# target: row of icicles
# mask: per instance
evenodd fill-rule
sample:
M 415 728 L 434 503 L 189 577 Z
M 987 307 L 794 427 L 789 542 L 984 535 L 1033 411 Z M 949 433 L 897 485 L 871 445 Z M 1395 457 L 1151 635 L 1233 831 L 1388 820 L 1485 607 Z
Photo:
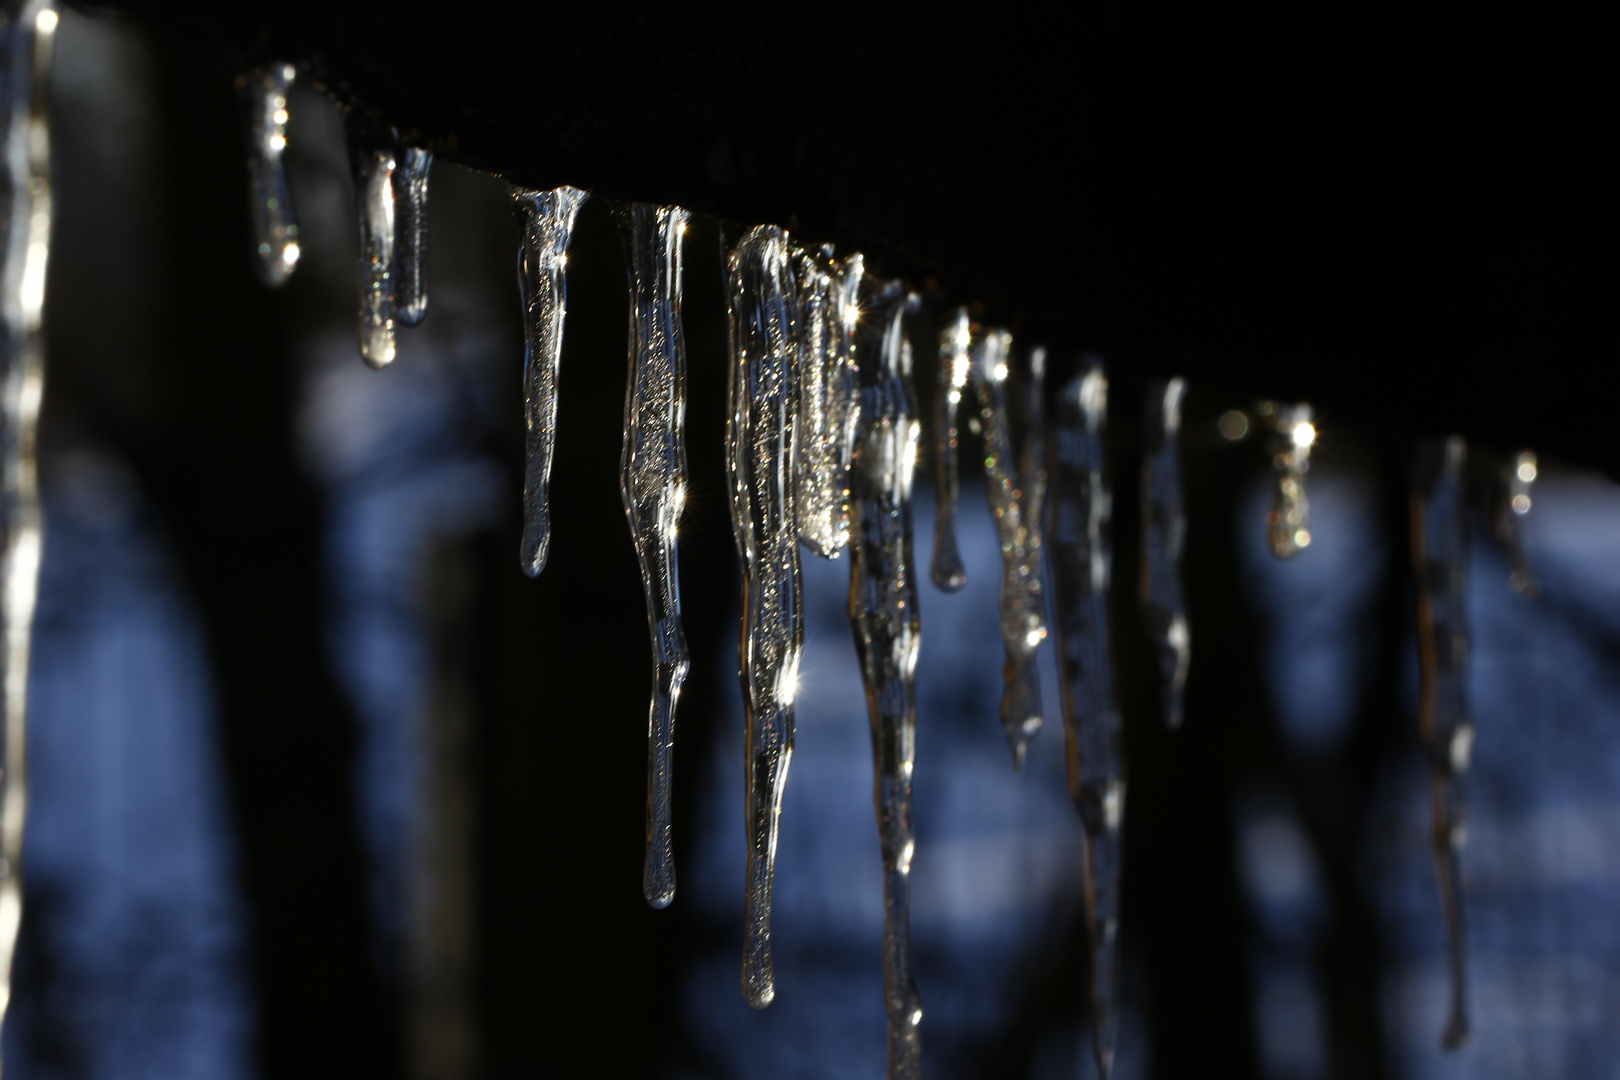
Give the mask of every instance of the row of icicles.
M 885 901 L 884 951 L 890 1078 L 921 1076 L 920 1004 L 909 961 L 908 916 L 916 663 L 920 629 L 910 501 L 920 428 L 905 321 L 919 304 L 903 283 L 874 280 L 860 256 L 794 245 L 784 229 L 761 225 L 735 240 L 726 256 L 730 356 L 727 466 L 744 597 L 739 665 L 745 705 L 748 845 L 743 994 L 757 1008 L 775 997 L 769 930 L 777 827 L 793 741 L 793 713 L 803 630 L 799 545 L 826 559 L 850 551 L 850 615 L 872 723 Z M 1015 353 L 1007 331 L 978 327 L 960 309 L 941 334 L 935 453 L 938 513 L 930 577 L 947 592 L 966 583 L 955 537 L 958 420 L 970 395 L 984 438 L 984 466 L 1002 551 L 1001 623 L 1006 660 L 1001 720 L 1017 764 L 1042 721 L 1035 655 L 1048 630 L 1048 583 L 1057 631 L 1070 791 L 1083 823 L 1094 1045 L 1100 1071 L 1109 1072 L 1118 1025 L 1118 930 L 1125 775 L 1109 645 L 1111 479 L 1104 453 L 1108 381 L 1094 361 L 1044 406 L 1045 350 Z M 18 868 L 24 806 L 22 769 L 28 645 L 41 544 L 34 440 L 44 365 L 39 329 L 51 213 L 44 80 L 57 15 L 49 0 L 31 0 L 4 28 L 7 218 L 4 226 L 4 768 L 0 775 L 0 1015 L 4 1014 L 21 903 Z M 681 273 L 687 210 L 639 203 L 614 207 L 628 255 L 634 310 L 620 488 L 642 573 L 654 656 L 644 888 L 649 904 L 664 908 L 675 895 L 669 792 L 674 713 L 689 662 L 681 625 L 674 542 L 686 491 Z M 1448 1047 L 1466 1036 L 1458 856 L 1464 835 L 1455 781 L 1467 766 L 1473 731 L 1466 714 L 1464 441 L 1457 436 L 1425 449 L 1412 515 L 1422 683 L 1420 725 L 1435 783 L 1435 843 L 1453 974 Z M 377 369 L 394 360 L 396 331 L 426 316 L 426 215 L 431 152 L 390 137 L 352 140 L 361 237 L 360 354 Z M 526 337 L 524 384 L 526 434 L 522 566 L 532 577 L 544 568 L 550 531 L 546 492 L 553 453 L 567 251 L 584 190 L 511 190 L 522 231 L 519 280 Z M 1145 462 L 1142 603 L 1160 655 L 1166 722 L 1179 727 L 1191 649 L 1179 571 L 1185 536 L 1178 440 L 1184 380 L 1171 378 L 1151 389 Z M 249 169 L 258 276 L 270 287 L 284 283 L 300 259 L 299 231 L 283 166 L 293 65 L 275 63 L 238 80 L 249 114 Z M 1316 434 L 1310 406 L 1262 402 L 1257 411 L 1270 434 L 1277 484 L 1267 532 L 1273 553 L 1287 558 L 1311 543 L 1305 482 Z M 1516 518 L 1528 511 L 1536 459 L 1526 452 L 1510 464 L 1497 531 L 1514 556 L 1514 588 L 1535 592 L 1517 540 Z M 1241 438 L 1248 420 L 1230 413 L 1222 432 Z
M 745 708 L 747 862 L 742 990 L 750 1006 L 766 1008 L 775 996 L 769 924 L 778 824 L 794 738 L 794 705 L 803 636 L 800 546 L 827 560 L 850 551 L 849 613 L 872 725 L 877 818 L 884 869 L 884 964 L 891 1078 L 921 1077 L 920 1003 L 911 968 L 908 924 L 919 612 L 910 502 L 921 428 L 905 322 L 920 303 L 904 284 L 867 275 L 862 255 L 794 244 L 783 228 L 756 226 L 726 249 L 729 354 L 726 453 L 733 530 L 743 573 L 739 669 Z M 974 324 L 963 307 L 940 333 L 934 452 L 938 508 L 930 578 L 947 593 L 967 583 L 955 536 L 959 419 L 971 395 L 983 441 L 987 488 L 1002 548 L 1001 627 L 1006 662 L 1000 718 L 1017 769 L 1043 721 L 1036 653 L 1055 614 L 1069 789 L 1083 825 L 1091 1009 L 1097 1066 L 1109 1074 L 1118 1030 L 1119 921 L 1125 770 L 1110 648 L 1111 480 L 1105 453 L 1108 378 L 1094 358 L 1046 404 L 1044 348 L 1015 353 L 1011 333 Z M 644 896 L 656 909 L 675 897 L 670 788 L 675 709 L 689 666 L 676 576 L 676 534 L 686 492 L 682 245 L 690 213 L 676 206 L 614 204 L 628 261 L 633 310 L 620 489 L 643 579 L 654 663 L 650 717 Z M 1468 1035 L 1458 855 L 1465 839 L 1458 780 L 1468 767 L 1473 733 L 1467 707 L 1465 441 L 1458 435 L 1422 448 L 1411 514 L 1421 681 L 1419 726 L 1433 778 L 1435 853 L 1448 940 L 1452 992 L 1443 1045 L 1457 1047 Z M 545 567 L 551 529 L 546 496 L 553 458 L 569 240 L 587 191 L 510 188 L 521 231 L 519 283 L 525 330 L 524 397 L 526 440 L 521 566 L 532 577 Z M 426 315 L 426 221 L 431 152 L 393 139 L 352 143 L 360 228 L 360 355 L 376 369 L 393 361 L 397 326 L 416 327 Z M 1191 653 L 1181 578 L 1185 533 L 1179 442 L 1184 380 L 1175 377 L 1150 386 L 1142 477 L 1144 517 L 1140 600 L 1159 655 L 1165 722 L 1178 729 Z M 286 280 L 299 258 L 298 229 L 281 163 L 294 67 L 278 63 L 241 80 L 250 113 L 250 176 L 260 278 L 273 287 Z M 1266 536 L 1275 556 L 1288 559 L 1311 544 L 1306 481 L 1317 433 L 1310 405 L 1261 401 L 1255 409 L 1268 434 L 1276 482 Z M 1537 472 L 1535 454 L 1523 451 L 1504 469 L 1495 529 L 1513 559 L 1512 587 L 1528 596 L 1537 592 L 1517 535 Z M 1228 439 L 1247 435 L 1248 416 L 1233 411 L 1220 424 Z

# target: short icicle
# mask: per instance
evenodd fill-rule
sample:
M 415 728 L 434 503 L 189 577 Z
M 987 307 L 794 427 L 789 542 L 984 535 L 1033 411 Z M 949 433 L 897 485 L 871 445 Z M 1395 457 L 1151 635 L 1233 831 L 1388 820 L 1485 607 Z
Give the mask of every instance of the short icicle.
M 1096 1061 L 1104 1079 L 1113 1062 L 1119 1019 L 1119 932 L 1122 829 L 1126 790 L 1120 715 L 1115 701 L 1108 607 L 1111 578 L 1111 494 L 1103 444 L 1108 383 L 1100 365 L 1094 365 L 1065 385 L 1057 403 L 1057 428 L 1053 459 L 1053 501 L 1051 540 L 1062 703 L 1067 737 L 1067 773 L 1071 796 L 1081 817 L 1085 836 L 1085 895 L 1091 966 L 1089 991 Z
M 396 204 L 392 187 L 398 159 L 392 149 L 357 145 L 353 151 L 360 237 L 360 287 L 359 336 L 361 357 L 373 369 L 382 369 L 395 359 L 395 290 Z
M 429 178 L 434 154 L 427 149 L 405 146 L 398 150 L 392 179 L 395 207 L 394 316 L 400 326 L 416 327 L 425 319 L 428 305 L 427 259 Z
M 1021 769 L 1029 744 L 1043 723 L 1036 653 L 1047 632 L 1043 579 L 1041 527 L 1046 480 L 1040 405 L 1044 375 L 1044 352 L 1036 350 L 1030 354 L 1027 375 L 1014 370 L 1011 333 L 992 329 L 975 345 L 970 375 L 979 393 L 984 433 L 987 494 L 999 534 L 1003 565 L 1000 608 L 1002 633 L 1006 654 L 1001 722 L 1013 755 L 1015 769 Z
M 941 332 L 935 407 L 935 439 L 936 521 L 931 576 L 935 586 L 946 592 L 957 592 L 966 585 L 967 575 L 960 553 L 956 529 L 956 516 L 959 488 L 959 438 L 958 419 L 972 364 L 972 327 L 966 307 L 958 309 L 950 325 Z
M 294 65 L 277 62 L 240 77 L 237 82 L 246 108 L 250 205 L 255 241 L 254 268 L 263 285 L 279 288 L 290 277 L 300 257 L 299 228 L 282 159 L 287 143 L 287 125 L 289 118 L 289 94 L 297 73 Z
M 1511 565 L 1509 584 L 1517 593 L 1532 599 L 1540 595 L 1540 585 L 1523 548 L 1521 533 L 1521 521 L 1532 510 L 1534 485 L 1539 475 L 1538 456 L 1531 450 L 1522 450 L 1511 456 L 1500 472 L 1494 515 L 1493 530 L 1496 538 L 1508 554 Z
M 860 253 L 838 261 L 830 244 L 813 253 L 806 252 L 799 256 L 798 293 L 800 368 L 800 403 L 797 463 L 799 538 L 811 551 L 824 558 L 836 558 L 848 544 L 850 532 L 850 463 L 853 452 L 858 408 L 853 352 L 855 328 L 860 317 L 859 296 L 865 267 Z
M 853 471 L 854 525 L 849 612 L 867 700 L 874 757 L 874 799 L 884 867 L 884 970 L 889 1039 L 888 1074 L 889 1080 L 919 1080 L 922 1074 L 919 1026 L 923 1014 L 909 957 L 909 875 L 915 841 L 912 820 L 912 777 L 915 759 L 915 673 L 920 637 L 917 578 L 913 555 L 911 497 L 919 431 L 912 376 L 912 348 L 904 333 L 905 316 L 917 307 L 917 298 L 896 281 L 876 292 L 868 307 L 859 346 L 860 427 Z
M 3 325 L 0 420 L 0 497 L 4 579 L 0 584 L 0 662 L 3 666 L 3 701 L 0 773 L 0 1026 L 10 1003 L 14 956 L 22 913 L 21 857 L 27 801 L 26 749 L 29 658 L 43 540 L 37 464 L 37 427 L 43 391 L 45 357 L 42 320 L 53 212 L 50 178 L 47 80 L 58 14 L 50 0 L 28 0 L 16 14 L 0 13 L 0 123 L 4 124 L 5 181 L 3 269 L 0 273 L 0 321 Z
M 1268 543 L 1273 554 L 1280 559 L 1290 558 L 1310 545 L 1309 510 L 1305 481 L 1316 436 L 1312 406 L 1304 403 L 1290 405 L 1263 400 L 1256 408 L 1270 432 L 1268 447 L 1271 453 L 1276 480 L 1272 509 L 1268 513 Z
M 1446 928 L 1450 976 L 1449 1016 L 1441 1040 L 1448 1050 L 1461 1046 L 1469 1033 L 1460 853 L 1465 841 L 1464 806 L 1460 784 L 1469 765 L 1474 734 L 1466 696 L 1468 637 L 1466 604 L 1468 543 L 1465 491 L 1466 441 L 1458 435 L 1421 448 L 1416 488 L 1411 499 L 1412 552 L 1417 606 L 1417 631 L 1420 667 L 1419 731 L 1428 757 L 1433 805 L 1432 837 L 1442 910 Z
M 746 1001 L 755 1008 L 768 1007 L 775 995 L 770 928 L 775 853 L 782 800 L 794 742 L 794 704 L 802 650 L 803 624 L 794 467 L 799 405 L 796 296 L 785 230 L 761 225 L 741 238 L 727 256 L 729 355 L 726 450 L 733 530 L 742 569 L 742 620 L 739 644 L 739 671 L 746 713 L 745 746 L 747 854 L 745 936 L 741 982 Z
M 1186 389 L 1185 379 L 1175 378 L 1150 384 L 1146 405 L 1142 489 L 1143 516 L 1140 597 L 1147 625 L 1159 653 L 1163 708 L 1167 726 L 1173 730 L 1182 725 L 1184 691 L 1190 663 L 1190 639 L 1182 585 L 1182 564 L 1186 535 L 1179 439 L 1181 409 Z
M 620 489 L 641 571 L 654 659 L 653 691 L 650 710 L 644 894 L 649 904 L 662 909 L 674 899 L 676 878 L 672 849 L 671 764 L 676 706 L 690 664 L 683 630 L 677 572 L 676 536 L 686 493 L 687 471 L 684 430 L 685 398 L 685 350 L 681 311 L 683 239 L 690 214 L 680 208 L 637 203 L 614 207 L 627 255 L 631 291 L 629 369 Z
M 551 190 L 534 190 L 514 186 L 510 193 L 521 231 L 518 273 L 525 337 L 524 377 L 525 457 L 521 566 L 530 577 L 538 576 L 546 564 L 551 527 L 547 498 L 555 441 L 558 372 L 566 313 L 566 256 L 577 215 L 589 195 L 584 191 L 566 186 Z

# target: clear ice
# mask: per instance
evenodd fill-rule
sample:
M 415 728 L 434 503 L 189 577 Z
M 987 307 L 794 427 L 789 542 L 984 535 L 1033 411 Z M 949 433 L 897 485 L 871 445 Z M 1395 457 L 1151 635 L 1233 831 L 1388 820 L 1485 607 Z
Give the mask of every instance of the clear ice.
M 525 336 L 524 383 L 525 436 L 525 465 L 521 564 L 526 574 L 536 577 L 546 565 L 550 528 L 547 493 L 555 443 L 557 381 L 566 311 L 566 263 L 574 222 L 589 193 L 567 186 L 551 190 L 534 190 L 514 186 L 510 192 L 521 230 L 518 274 Z
M 849 612 L 867 700 L 874 756 L 874 799 L 884 867 L 884 973 L 889 1036 L 888 1073 L 889 1080 L 917 1080 L 921 1077 L 920 1000 L 911 967 L 909 933 L 909 875 L 915 843 L 912 821 L 912 778 L 915 760 L 916 666 L 920 636 L 916 569 L 913 557 L 911 499 L 919 432 L 912 373 L 912 348 L 904 333 L 905 316 L 916 308 L 917 298 L 895 281 L 870 298 L 857 353 L 859 363 L 860 423 L 853 471 L 854 525 Z
M 1140 598 L 1148 628 L 1159 653 L 1163 710 L 1167 725 L 1173 730 L 1182 726 L 1184 690 L 1190 662 L 1190 638 L 1182 586 L 1182 563 L 1186 533 L 1179 440 L 1181 409 L 1187 385 L 1182 378 L 1174 378 L 1149 385 L 1144 424 L 1145 445 L 1142 483 L 1143 517 Z
M 299 228 L 282 159 L 287 144 L 288 96 L 297 71 L 292 64 L 272 63 L 238 79 L 247 113 L 248 164 L 251 214 L 256 245 L 254 263 L 257 275 L 266 286 L 280 287 L 292 273 L 300 257 Z
M 959 489 L 959 438 L 958 419 L 963 395 L 967 388 L 972 362 L 973 333 L 966 307 L 958 309 L 950 325 L 941 332 L 935 407 L 935 469 L 937 510 L 931 576 L 936 587 L 948 592 L 958 591 L 966 584 L 967 574 L 960 553 L 956 530 L 956 512 Z
M 393 175 L 395 215 L 394 317 L 400 326 L 417 327 L 426 316 L 428 304 L 427 269 L 428 203 L 429 179 L 433 157 L 432 152 L 418 147 L 402 147 L 396 156 L 397 166 Z
M 748 843 L 742 988 L 747 1003 L 759 1009 L 769 1005 L 776 994 L 769 935 L 778 823 L 794 738 L 794 705 L 803 641 L 803 618 L 796 510 L 795 446 L 799 405 L 796 295 L 786 231 L 761 225 L 740 238 L 727 257 L 729 366 L 726 452 L 733 530 L 742 569 L 742 619 L 739 646 L 739 671 L 746 713 L 745 760 Z
M 393 150 L 368 147 L 355 150 L 355 178 L 360 236 L 360 293 L 359 330 L 360 352 L 366 363 L 376 370 L 386 366 L 395 358 L 395 260 L 396 208 L 392 179 L 398 163 Z
M 1446 1049 L 1459 1047 L 1468 1037 L 1464 932 L 1460 853 L 1466 839 L 1460 781 L 1469 764 L 1474 733 L 1467 706 L 1466 687 L 1469 645 L 1466 606 L 1468 537 L 1465 492 L 1466 442 L 1458 435 L 1421 448 L 1411 509 L 1412 551 L 1417 608 L 1420 683 L 1419 730 L 1429 763 L 1433 801 L 1433 844 L 1443 916 L 1446 926 L 1450 979 L 1449 1013 L 1442 1040 Z
M 1534 598 L 1540 594 L 1540 586 L 1523 548 L 1520 527 L 1521 519 L 1530 513 L 1533 503 L 1533 488 L 1539 474 L 1538 457 L 1533 451 L 1524 450 L 1510 456 L 1500 473 L 1494 513 L 1493 531 L 1498 541 L 1508 553 L 1511 565 L 1509 584 L 1514 590 L 1527 598 Z
M 836 558 L 848 544 L 850 531 L 850 463 L 854 448 L 858 405 L 853 354 L 855 329 L 861 314 L 859 300 L 865 265 L 860 253 L 837 261 L 830 244 L 815 252 L 802 252 L 797 259 L 800 366 L 800 402 L 797 465 L 799 536 L 804 544 L 823 558 Z
M 690 665 L 682 624 L 677 568 L 676 537 L 686 494 L 685 407 L 685 347 L 681 313 L 683 240 L 690 214 L 681 208 L 637 203 L 615 207 L 630 276 L 629 367 L 620 489 L 641 572 L 654 658 L 653 688 L 650 711 L 644 895 L 653 908 L 664 908 L 674 899 L 676 880 L 672 849 L 671 772 L 675 709 Z
M 1099 364 L 1066 383 L 1058 399 L 1052 485 L 1051 555 L 1060 664 L 1060 685 L 1066 732 L 1068 784 L 1085 832 L 1085 897 L 1091 966 L 1089 990 L 1097 1065 L 1106 1079 L 1113 1060 L 1119 1018 L 1118 942 L 1125 783 L 1120 713 L 1115 702 L 1108 605 L 1111 576 L 1111 494 L 1104 450 L 1108 381 Z
M 3 666 L 3 758 L 0 762 L 0 1024 L 10 1003 L 13 963 L 22 910 L 21 855 L 26 808 L 26 716 L 31 635 L 43 541 L 37 465 L 37 427 L 44 383 L 42 320 L 53 211 L 50 177 L 47 78 L 58 14 L 50 0 L 28 0 L 15 15 L 0 12 L 0 33 L 3 37 L 0 114 L 4 119 L 5 177 L 3 274 L 0 278 L 0 317 L 4 333 L 0 401 L 0 506 L 3 531 L 3 580 L 0 584 L 0 662 Z
M 1312 406 L 1304 403 L 1290 405 L 1264 400 L 1256 408 L 1269 430 L 1268 447 L 1271 453 L 1276 482 L 1272 508 L 1268 513 L 1268 539 L 1272 553 L 1279 558 L 1288 559 L 1310 545 L 1309 512 L 1305 481 L 1316 436 Z
M 1044 377 L 1044 352 L 1038 349 L 1031 352 L 1026 373 L 1014 369 L 1011 333 L 992 329 L 974 346 L 971 377 L 979 393 L 983 425 L 986 483 L 989 501 L 998 529 L 1003 565 L 1000 611 L 1006 657 L 1000 717 L 1017 768 L 1021 769 L 1028 745 L 1043 724 L 1036 653 L 1047 632 L 1043 578 L 1041 525 L 1046 484 L 1041 407 Z

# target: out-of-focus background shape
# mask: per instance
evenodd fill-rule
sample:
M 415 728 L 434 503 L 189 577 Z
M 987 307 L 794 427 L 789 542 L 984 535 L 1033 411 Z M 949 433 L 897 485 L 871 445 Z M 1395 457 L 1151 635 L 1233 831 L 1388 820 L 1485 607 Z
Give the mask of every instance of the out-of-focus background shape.
M 60 216 L 48 290 L 49 376 L 42 451 L 47 537 L 34 662 L 25 923 L 4 1053 L 9 1076 L 29 1078 L 658 1076 L 678 1080 L 882 1076 L 881 866 L 872 811 L 870 739 L 845 609 L 848 563 L 805 559 L 806 649 L 776 891 L 777 1002 L 754 1013 L 738 992 L 743 855 L 741 705 L 735 674 L 736 576 L 721 461 L 725 343 L 717 226 L 699 220 L 687 241 L 691 489 L 679 553 L 694 667 L 676 724 L 678 899 L 652 912 L 640 895 L 648 647 L 638 578 L 616 487 L 625 369 L 625 279 L 615 228 L 601 201 L 584 208 L 570 261 L 551 561 L 535 582 L 518 570 L 519 374 L 514 230 L 501 181 L 442 161 L 432 172 L 431 313 L 381 374 L 362 366 L 355 341 L 356 229 L 341 113 L 308 88 L 294 96 L 288 155 L 305 256 L 285 290 L 267 293 L 252 278 L 239 118 L 228 65 L 120 19 L 65 12 L 52 82 Z M 1418 1080 L 1612 1077 L 1620 1045 L 1620 488 L 1588 471 L 1545 461 L 1523 540 L 1544 593 L 1523 599 L 1483 517 L 1472 523 L 1470 695 L 1477 725 L 1465 861 L 1474 1039 L 1456 1054 L 1438 1049 L 1445 989 L 1442 930 L 1428 843 L 1429 786 L 1416 739 L 1405 438 L 1326 413 L 1310 482 L 1313 545 L 1285 564 L 1265 549 L 1270 463 L 1256 442 L 1223 439 L 1215 419 L 1255 388 L 1194 385 L 1186 408 L 1187 584 L 1194 649 L 1184 731 L 1162 729 L 1151 648 L 1135 608 L 1140 384 L 1124 369 L 1114 373 L 1115 631 L 1130 769 L 1126 833 L 1124 1016 L 1116 1075 Z M 997 720 L 1001 673 L 995 532 L 970 469 L 960 522 L 968 588 L 923 591 L 912 927 L 928 1075 L 936 1079 L 1090 1076 L 1077 820 L 1066 795 L 1051 645 L 1044 647 L 1046 726 L 1015 776 Z M 931 323 L 916 326 L 922 394 L 932 393 Z M 928 553 L 934 512 L 919 483 L 918 561 Z

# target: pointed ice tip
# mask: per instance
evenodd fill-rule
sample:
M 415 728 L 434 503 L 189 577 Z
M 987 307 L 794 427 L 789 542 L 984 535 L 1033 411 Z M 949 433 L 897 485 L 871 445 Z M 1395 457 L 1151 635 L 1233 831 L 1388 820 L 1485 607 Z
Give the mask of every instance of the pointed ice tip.
M 745 1000 L 750 1007 L 756 1009 L 764 1009 L 771 1005 L 775 996 L 773 979 L 767 976 L 751 984 L 745 972 L 742 989 Z
M 644 895 L 648 904 L 655 909 L 661 910 L 667 908 L 673 901 L 675 894 L 675 887 L 672 882 L 665 884 L 649 884 L 644 887 Z
M 946 555 L 937 554 L 931 570 L 931 577 L 936 587 L 945 592 L 953 593 L 962 589 L 967 584 L 967 575 L 959 554 L 953 550 Z
M 1021 773 L 1024 765 L 1028 746 L 1028 740 L 1015 736 L 1009 739 L 1009 744 L 1013 760 L 1013 766 L 1015 773 Z
M 1467 1042 L 1470 1034 L 1469 1027 L 1466 1019 L 1455 1015 L 1448 1023 L 1442 1038 L 1442 1046 L 1445 1050 L 1452 1051 L 1459 1049 Z

